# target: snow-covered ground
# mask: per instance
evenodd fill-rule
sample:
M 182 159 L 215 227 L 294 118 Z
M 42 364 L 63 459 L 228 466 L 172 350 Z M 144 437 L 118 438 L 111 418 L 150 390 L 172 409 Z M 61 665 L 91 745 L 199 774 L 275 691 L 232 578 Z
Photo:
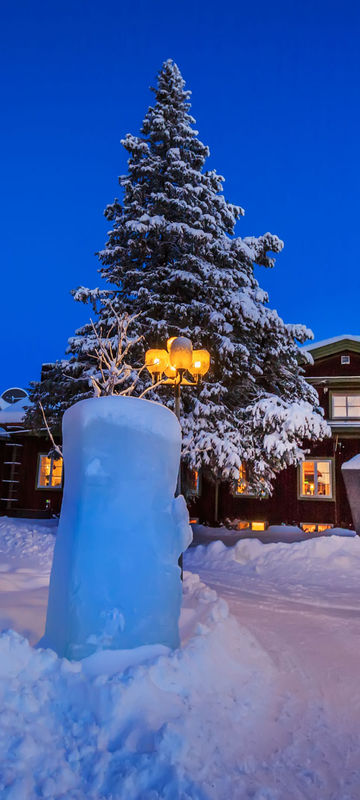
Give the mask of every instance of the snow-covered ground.
M 269 543 L 246 539 L 229 548 L 220 542 L 191 549 L 185 556 L 184 600 L 181 620 L 182 648 L 174 653 L 159 645 L 133 651 L 100 653 L 80 662 L 67 662 L 50 651 L 38 651 L 31 646 L 43 632 L 55 523 L 0 518 L 0 626 L 14 629 L 0 636 L 0 762 L 0 800 L 32 800 L 37 797 L 76 800 L 240 800 L 360 800 L 360 686 L 360 599 L 359 594 L 360 538 L 331 536 L 294 543 Z

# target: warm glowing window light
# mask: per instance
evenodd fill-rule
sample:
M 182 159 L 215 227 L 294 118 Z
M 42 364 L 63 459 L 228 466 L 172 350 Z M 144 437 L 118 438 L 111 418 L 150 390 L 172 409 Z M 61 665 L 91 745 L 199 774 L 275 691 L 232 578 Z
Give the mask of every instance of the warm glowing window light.
M 197 495 L 199 494 L 200 484 L 200 480 L 199 471 L 195 469 L 191 471 L 191 493 Z
M 248 484 L 246 471 L 246 467 L 244 463 L 242 463 L 239 470 L 239 478 L 237 484 L 237 493 L 240 494 L 244 494 L 247 492 L 248 488 Z
M 266 523 L 261 521 L 252 521 L 251 524 L 251 529 L 254 531 L 264 531 L 266 528 Z
M 316 524 L 304 523 L 301 525 L 301 529 L 306 533 L 312 533 L 316 532 Z
M 301 522 L 300 527 L 305 533 L 316 533 L 316 532 L 320 533 L 330 529 L 334 526 L 333 525 L 329 523 L 302 523 Z
M 312 461 L 304 461 L 301 465 L 301 496 L 306 497 L 332 497 L 332 485 L 331 460 L 314 460 Z
M 246 464 L 242 461 L 239 471 L 239 476 L 238 480 L 235 484 L 235 494 L 240 495 L 255 497 L 256 496 L 262 497 L 266 496 L 266 491 L 260 491 L 257 493 L 251 488 L 248 479 L 248 474 Z
M 63 469 L 63 458 L 56 459 L 43 454 L 39 456 L 39 460 L 37 484 L 37 488 L 43 488 L 58 489 L 62 487 Z

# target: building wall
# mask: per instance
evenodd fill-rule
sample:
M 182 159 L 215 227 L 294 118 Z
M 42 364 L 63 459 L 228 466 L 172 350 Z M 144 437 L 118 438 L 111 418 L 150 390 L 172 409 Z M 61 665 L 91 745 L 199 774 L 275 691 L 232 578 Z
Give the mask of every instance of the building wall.
M 0 508 L 0 514 L 10 515 L 32 511 L 55 513 L 60 513 L 62 495 L 62 491 L 55 489 L 36 489 L 38 458 L 40 453 L 47 453 L 49 449 L 49 442 L 41 437 L 24 434 L 12 434 L 11 439 L 0 442 L 0 485 L 1 489 Z M 13 443 L 18 444 L 22 446 L 13 450 L 19 453 L 14 460 L 22 462 L 14 467 L 16 471 L 14 477 L 18 480 L 17 487 L 17 501 L 7 503 L 5 499 L 9 494 L 5 492 L 9 484 L 3 482 L 10 478 L 11 465 L 5 463 L 12 460 L 13 447 L 7 446 Z
M 217 521 L 215 517 L 215 486 L 203 476 L 201 497 L 192 499 L 189 506 L 191 515 L 201 522 L 212 524 L 219 522 L 254 521 L 262 521 L 271 524 L 288 523 L 324 523 L 352 528 L 352 518 L 341 470 L 341 465 L 360 452 L 360 430 L 354 432 L 340 428 L 338 433 L 314 446 L 309 442 L 307 459 L 324 457 L 333 459 L 335 495 L 333 499 L 302 499 L 298 497 L 299 469 L 291 467 L 281 472 L 276 479 L 272 496 L 264 499 L 247 497 L 234 492 L 230 483 L 224 483 L 219 486 Z M 313 364 L 306 369 L 306 375 L 315 386 L 319 395 L 319 401 L 327 420 L 331 417 L 331 401 L 332 391 L 355 390 L 360 392 L 360 354 L 347 348 L 321 358 L 317 356 Z M 350 355 L 350 364 L 341 364 L 341 355 Z
M 334 451 L 335 441 L 329 438 L 311 449 L 312 456 L 334 458 L 335 499 L 318 499 L 312 498 L 300 499 L 298 495 L 299 473 L 298 468 L 290 467 L 279 474 L 275 482 L 274 491 L 271 497 L 262 499 L 239 495 L 234 492 L 230 483 L 223 483 L 219 485 L 218 520 L 215 520 L 215 484 L 203 477 L 201 496 L 190 501 L 189 505 L 190 515 L 202 522 L 213 525 L 217 522 L 232 522 L 236 525 L 236 521 L 263 521 L 270 524 L 326 523 L 352 529 L 352 518 L 341 470 L 341 464 L 360 452 L 360 441 L 356 439 L 339 439 L 336 451 Z

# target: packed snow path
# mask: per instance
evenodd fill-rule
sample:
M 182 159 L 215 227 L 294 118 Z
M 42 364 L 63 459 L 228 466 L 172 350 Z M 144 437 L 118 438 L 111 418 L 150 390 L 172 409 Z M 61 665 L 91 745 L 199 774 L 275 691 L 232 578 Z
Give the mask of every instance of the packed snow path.
M 2 718 L 0 784 L 0 797 L 6 800 L 28 800 L 37 797 L 66 800 L 241 800 L 360 800 L 360 694 L 359 682 L 360 622 L 360 538 L 330 537 L 297 543 L 264 544 L 246 539 L 230 549 L 219 542 L 192 549 L 186 555 L 186 569 L 199 574 L 207 588 L 192 574 L 186 574 L 182 627 L 183 648 L 171 655 L 157 650 L 103 653 L 73 665 L 49 652 L 34 650 L 13 632 L 0 637 L 0 690 Z M 44 623 L 47 585 L 53 539 L 52 531 L 34 521 L 0 521 L 0 616 L 3 624 L 36 641 Z M 232 614 L 227 616 L 224 598 Z
M 251 633 L 270 656 L 276 669 L 276 681 L 273 688 L 273 717 L 264 721 L 254 752 L 257 763 L 256 772 L 260 782 L 270 770 L 274 797 L 332 798 L 336 800 L 349 800 L 360 796 L 359 748 L 360 744 L 360 691 L 359 682 L 360 652 L 360 598 L 358 586 L 360 543 L 358 538 L 343 540 L 337 537 L 323 538 L 299 544 L 269 544 L 266 549 L 257 541 L 243 541 L 229 551 L 221 542 L 198 548 L 188 556 L 191 568 L 228 603 L 230 611 Z M 266 757 L 266 764 L 261 764 L 261 753 Z

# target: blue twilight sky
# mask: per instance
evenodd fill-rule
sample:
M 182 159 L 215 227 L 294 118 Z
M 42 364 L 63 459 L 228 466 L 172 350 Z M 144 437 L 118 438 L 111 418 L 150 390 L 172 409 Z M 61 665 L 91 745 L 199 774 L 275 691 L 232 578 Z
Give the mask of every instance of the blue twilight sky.
M 1 118 L 1 315 L 2 389 L 38 378 L 42 362 L 63 356 L 68 336 L 89 317 L 87 309 L 71 300 L 70 289 L 82 284 L 94 287 L 98 283 L 96 251 L 103 246 L 106 236 L 105 205 L 118 195 L 117 176 L 126 169 L 126 154 L 118 141 L 127 132 L 137 133 L 151 98 L 149 90 L 163 61 L 171 56 L 177 62 L 192 93 L 192 108 L 202 140 L 211 147 L 209 164 L 226 177 L 225 194 L 229 200 L 244 207 L 247 215 L 237 224 L 238 235 L 258 235 L 269 230 L 285 240 L 285 248 L 272 271 L 259 270 L 259 283 L 270 292 L 270 302 L 288 322 L 303 322 L 312 327 L 316 340 L 344 333 L 360 334 L 359 307 L 359 130 L 360 124 L 359 79 L 360 3 L 356 0 L 272 0 L 230 0 L 226 3 L 198 0 L 138 0 L 134 2 L 86 0 L 22 0 L 0 4 Z

